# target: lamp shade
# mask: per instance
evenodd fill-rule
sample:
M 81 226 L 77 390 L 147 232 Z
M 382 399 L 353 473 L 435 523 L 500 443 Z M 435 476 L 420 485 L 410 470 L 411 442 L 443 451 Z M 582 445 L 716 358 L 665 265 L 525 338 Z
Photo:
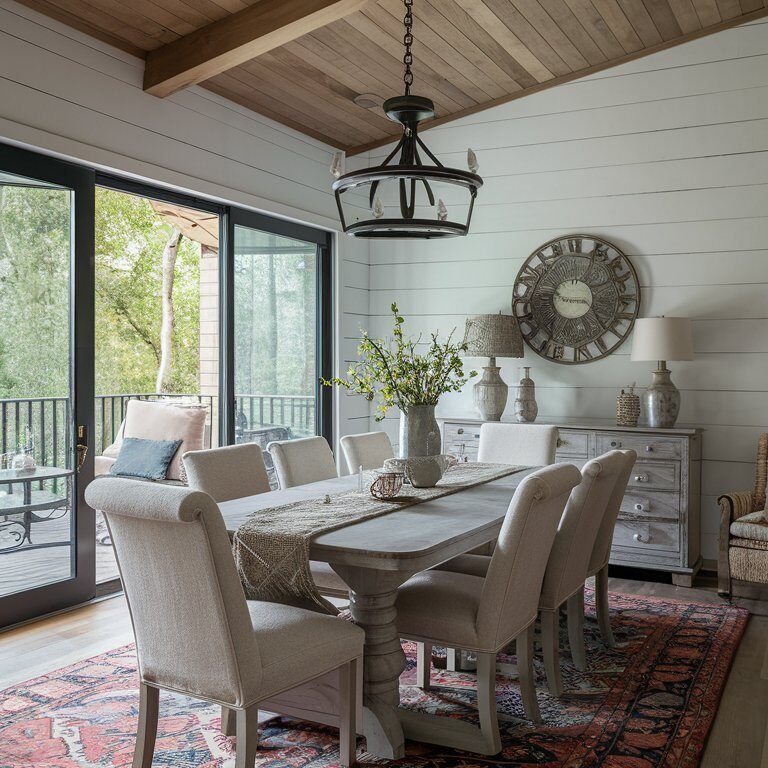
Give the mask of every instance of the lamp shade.
M 485 314 L 467 319 L 464 343 L 468 345 L 467 355 L 474 357 L 497 357 L 522 358 L 524 354 L 523 339 L 516 318 L 511 315 L 500 314 Z
M 682 361 L 694 359 L 691 323 L 690 318 L 676 317 L 639 318 L 635 321 L 631 357 L 631 361 Z

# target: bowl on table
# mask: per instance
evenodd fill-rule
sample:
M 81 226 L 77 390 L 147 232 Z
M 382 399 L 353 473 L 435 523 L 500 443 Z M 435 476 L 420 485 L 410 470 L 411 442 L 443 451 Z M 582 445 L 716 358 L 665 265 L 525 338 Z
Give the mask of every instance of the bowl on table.
M 435 486 L 442 477 L 447 468 L 457 463 L 456 457 L 448 454 L 412 457 L 406 458 L 392 458 L 385 461 L 384 467 L 388 470 L 403 472 L 408 481 L 416 488 L 430 488 Z

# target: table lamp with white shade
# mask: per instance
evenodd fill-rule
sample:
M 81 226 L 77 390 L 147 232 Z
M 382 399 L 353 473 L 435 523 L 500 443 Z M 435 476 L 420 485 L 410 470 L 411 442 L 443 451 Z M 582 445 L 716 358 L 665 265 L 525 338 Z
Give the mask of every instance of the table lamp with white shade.
M 467 319 L 464 342 L 468 345 L 466 356 L 490 358 L 489 365 L 483 368 L 483 377 L 473 387 L 473 401 L 484 421 L 499 421 L 504 411 L 508 397 L 508 386 L 500 376 L 500 367 L 496 366 L 496 357 L 522 358 L 524 354 L 523 340 L 516 317 L 499 313 L 497 314 L 485 314 Z
M 649 426 L 653 428 L 670 428 L 674 426 L 679 412 L 681 399 L 679 389 L 671 382 L 670 373 L 666 366 L 666 361 L 685 361 L 694 359 L 691 324 L 690 319 L 682 317 L 663 317 L 644 318 L 635 320 L 631 357 L 631 361 L 658 361 L 657 369 L 653 373 L 652 383 L 644 393 L 644 402 Z

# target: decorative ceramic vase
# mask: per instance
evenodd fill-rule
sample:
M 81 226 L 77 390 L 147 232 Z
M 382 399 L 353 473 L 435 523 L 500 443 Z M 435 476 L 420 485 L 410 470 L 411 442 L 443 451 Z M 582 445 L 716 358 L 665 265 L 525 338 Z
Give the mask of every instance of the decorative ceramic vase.
M 520 423 L 527 423 L 534 422 L 538 414 L 538 408 L 535 396 L 535 386 L 534 381 L 529 377 L 530 367 L 524 367 L 524 376 L 519 383 L 518 394 L 514 402 L 514 409 L 516 421 Z
M 434 456 L 441 454 L 441 437 L 439 427 L 435 417 L 435 405 L 417 405 L 413 404 L 408 406 L 407 411 L 401 411 L 399 449 L 401 458 L 408 458 L 414 456 Z

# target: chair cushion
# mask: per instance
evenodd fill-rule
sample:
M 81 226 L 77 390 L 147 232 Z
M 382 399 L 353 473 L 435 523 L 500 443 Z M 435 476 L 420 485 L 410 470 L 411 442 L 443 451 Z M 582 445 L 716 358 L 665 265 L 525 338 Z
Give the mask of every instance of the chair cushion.
M 427 640 L 446 645 L 479 650 L 476 627 L 477 613 L 485 579 L 476 576 L 446 571 L 430 570 L 416 575 L 399 588 L 396 606 L 398 631 L 402 637 Z
M 181 456 L 184 452 L 203 449 L 207 411 L 206 407 L 180 405 L 154 401 L 131 400 L 127 402 L 125 423 L 123 430 L 124 438 L 130 437 L 159 440 L 182 440 L 181 447 L 171 461 L 166 475 L 168 479 L 180 480 Z M 115 445 L 119 444 L 116 438 Z
M 735 548 L 755 550 L 768 550 L 768 541 L 745 538 L 732 538 L 729 543 L 730 548 Z
M 468 553 L 454 558 L 436 567 L 436 570 L 462 573 L 485 578 L 491 561 L 491 557 L 487 555 Z
M 354 624 L 341 618 L 282 604 L 248 600 L 248 608 L 263 667 L 263 675 L 260 693 L 260 698 L 266 698 L 333 669 L 363 654 L 364 631 Z
M 732 523 L 730 527 L 730 532 L 732 536 L 742 539 L 748 539 L 768 542 L 768 510 L 764 510 L 751 513 L 739 518 Z
M 110 470 L 110 474 L 128 477 L 136 477 L 155 481 L 165 479 L 169 464 L 181 444 L 182 440 L 154 440 L 134 438 L 124 438 L 119 455 Z

